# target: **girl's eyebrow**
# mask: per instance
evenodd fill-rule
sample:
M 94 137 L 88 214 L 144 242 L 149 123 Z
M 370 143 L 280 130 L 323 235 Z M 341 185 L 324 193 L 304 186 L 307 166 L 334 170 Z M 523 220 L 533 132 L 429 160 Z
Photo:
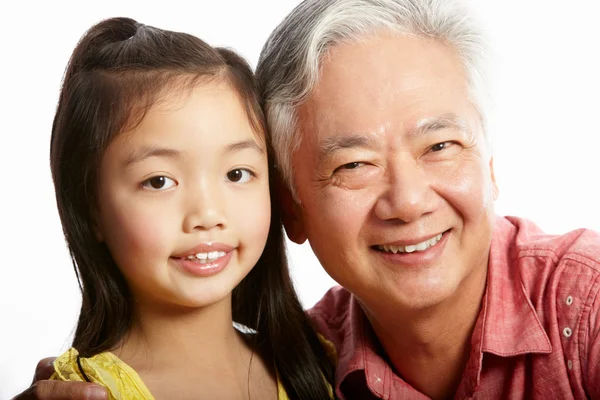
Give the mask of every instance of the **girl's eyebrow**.
M 259 152 L 262 156 L 265 153 L 263 149 L 252 139 L 247 139 L 249 140 L 244 140 L 227 145 L 224 151 L 226 153 L 238 152 L 246 149 L 250 149 Z
M 146 159 L 152 157 L 160 157 L 177 158 L 180 156 L 180 152 L 177 150 L 152 146 L 145 146 L 135 151 L 130 153 L 127 157 L 124 162 L 124 167 L 129 167 Z
M 157 157 L 178 158 L 181 156 L 181 152 L 174 149 L 152 146 L 144 146 L 130 153 L 126 158 L 123 164 L 126 168 L 152 157 Z M 250 139 L 233 143 L 226 146 L 224 153 L 238 152 L 247 149 L 251 149 L 261 154 L 259 155 L 264 155 L 265 151 L 253 140 Z

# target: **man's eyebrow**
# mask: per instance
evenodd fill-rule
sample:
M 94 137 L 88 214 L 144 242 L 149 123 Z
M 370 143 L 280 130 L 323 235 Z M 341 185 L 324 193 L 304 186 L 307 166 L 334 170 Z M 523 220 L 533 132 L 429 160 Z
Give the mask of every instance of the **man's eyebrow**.
M 124 167 L 129 167 L 134 164 L 141 162 L 151 157 L 158 157 L 177 158 L 180 156 L 180 152 L 178 150 L 153 146 L 144 146 L 128 155 L 124 162 Z
M 252 138 L 247 140 L 237 142 L 227 145 L 224 151 L 226 153 L 238 152 L 243 150 L 250 149 L 259 152 L 262 156 L 265 152 Z
M 440 116 L 424 118 L 418 122 L 413 132 L 413 135 L 418 136 L 425 134 L 430 133 L 444 129 L 456 129 L 467 134 L 471 135 L 471 131 L 466 121 L 451 113 L 449 114 L 445 114 Z
M 361 134 L 352 134 L 345 136 L 335 136 L 326 138 L 320 141 L 318 145 L 318 156 L 320 161 L 322 161 L 336 152 L 343 149 L 356 148 L 375 149 L 379 148 L 379 144 L 377 142 L 372 136 Z

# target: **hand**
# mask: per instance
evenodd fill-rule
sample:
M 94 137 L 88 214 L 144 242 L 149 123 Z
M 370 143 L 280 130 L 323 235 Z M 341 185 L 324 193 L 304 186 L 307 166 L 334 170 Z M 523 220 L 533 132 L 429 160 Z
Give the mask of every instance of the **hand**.
M 31 386 L 23 392 L 14 397 L 12 400 L 108 400 L 108 396 L 105 388 L 92 383 L 82 382 L 75 382 L 53 381 L 48 380 L 54 372 L 53 365 L 54 357 L 43 359 L 38 363 Z

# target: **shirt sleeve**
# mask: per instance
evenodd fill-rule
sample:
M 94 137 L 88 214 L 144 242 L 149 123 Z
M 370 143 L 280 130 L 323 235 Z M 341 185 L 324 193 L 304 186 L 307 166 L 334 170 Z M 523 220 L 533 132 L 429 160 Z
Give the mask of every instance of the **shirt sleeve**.
M 106 388 L 108 393 L 109 400 L 155 400 L 141 379 L 133 369 L 109 352 L 102 353 L 89 358 L 79 357 L 79 353 L 76 349 L 72 348 L 56 359 L 54 363 L 55 373 L 52 375 L 51 380 L 69 381 L 86 381 L 98 384 Z
M 57 358 L 54 362 L 54 373 L 49 380 L 66 381 L 73 381 L 84 382 L 86 381 L 81 370 L 77 364 L 78 351 L 72 347 L 69 350 Z

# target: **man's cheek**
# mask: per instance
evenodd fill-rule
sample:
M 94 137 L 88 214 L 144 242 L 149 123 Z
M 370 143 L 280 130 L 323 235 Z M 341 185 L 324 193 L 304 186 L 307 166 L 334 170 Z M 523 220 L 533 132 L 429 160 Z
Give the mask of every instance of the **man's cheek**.
M 490 186 L 485 184 L 485 180 L 482 171 L 477 171 L 481 168 L 470 168 L 463 165 L 461 174 L 440 174 L 437 180 L 437 184 L 433 186 L 435 190 L 463 212 L 479 212 L 487 197 L 485 193 L 490 191 Z
M 364 191 L 338 190 L 333 196 L 318 209 L 323 211 L 312 217 L 327 221 L 327 222 L 341 229 L 343 234 L 345 229 L 350 232 L 353 232 L 360 227 L 374 202 L 373 200 L 374 196 Z M 333 230 L 338 231 L 338 229 Z

